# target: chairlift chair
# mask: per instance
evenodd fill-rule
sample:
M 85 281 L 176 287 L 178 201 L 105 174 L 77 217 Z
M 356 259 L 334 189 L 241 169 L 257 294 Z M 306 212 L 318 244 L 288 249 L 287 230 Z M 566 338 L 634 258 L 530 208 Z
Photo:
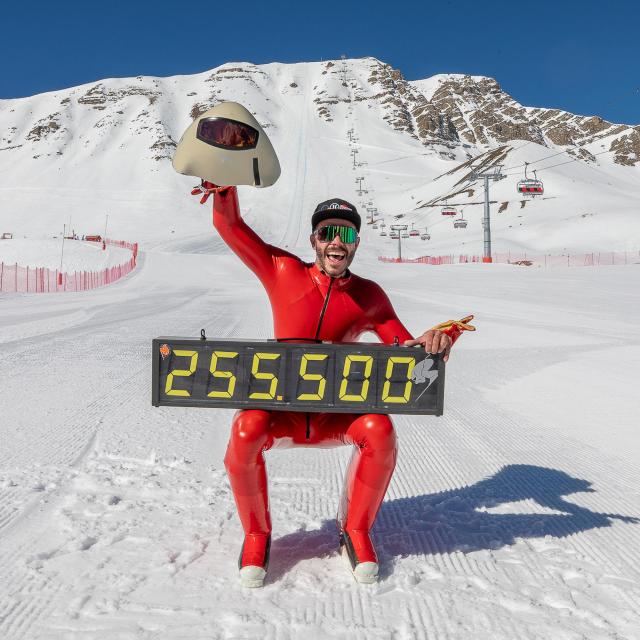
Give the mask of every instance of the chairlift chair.
M 408 238 L 410 237 L 408 232 L 407 231 L 403 231 L 401 235 L 403 239 L 404 238 Z
M 384 229 L 380 232 L 380 236 L 387 236 L 387 233 Z
M 447 206 L 444 206 L 441 210 L 441 215 L 446 216 L 457 216 L 458 214 L 457 210 L 455 208 Z
M 527 173 L 528 163 L 525 162 L 525 178 L 518 181 L 517 186 L 517 191 L 522 195 L 529 197 L 535 197 L 544 193 L 544 189 L 543 182 L 537 178 L 536 170 L 533 170 L 534 178 L 528 178 Z
M 461 228 L 463 229 L 467 227 L 468 222 L 464 218 L 463 213 L 461 213 L 461 217 L 455 220 L 454 223 L 454 228 Z

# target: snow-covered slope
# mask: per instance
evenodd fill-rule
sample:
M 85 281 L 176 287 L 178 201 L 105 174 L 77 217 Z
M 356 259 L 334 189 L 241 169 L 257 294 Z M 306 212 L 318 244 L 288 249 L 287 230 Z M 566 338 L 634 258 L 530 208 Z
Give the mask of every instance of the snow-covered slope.
M 640 197 L 639 130 L 562 112 L 520 106 L 490 78 L 446 75 L 408 83 L 399 72 L 374 58 L 317 63 L 255 65 L 233 62 L 203 74 L 162 78 L 145 77 L 113 79 L 22 99 L 0 101 L 0 227 L 19 235 L 57 232 L 71 212 L 79 233 L 94 233 L 101 228 L 108 213 L 111 236 L 191 250 L 193 238 L 209 234 L 206 216 L 186 194 L 195 180 L 175 174 L 169 163 L 176 141 L 194 116 L 221 100 L 237 100 L 254 112 L 273 141 L 284 169 L 280 181 L 269 190 L 242 189 L 241 199 L 248 219 L 273 241 L 292 246 L 305 244 L 310 213 L 317 202 L 338 194 L 365 209 L 375 207 L 388 225 L 397 215 L 411 213 L 407 219 L 431 233 L 431 244 L 412 240 L 405 249 L 407 255 L 441 252 L 481 252 L 480 185 L 459 181 L 469 172 L 455 168 L 471 159 L 503 148 L 498 158 L 508 170 L 508 179 L 492 187 L 491 199 L 507 205 L 499 215 L 494 207 L 494 249 L 526 249 L 538 251 L 637 249 L 640 224 L 633 201 Z M 526 161 L 545 183 L 545 197 L 522 205 L 514 185 L 523 174 Z M 466 231 L 454 230 L 450 220 L 443 220 L 436 205 L 448 196 L 462 207 L 470 224 Z M 367 230 L 367 245 L 380 255 L 394 252 L 393 242 Z M 363 193 L 358 193 L 357 177 L 362 177 Z M 451 196 L 468 187 L 465 197 Z
M 0 636 L 3 640 L 218 639 L 330 639 L 547 640 L 551 638 L 636 640 L 640 626 L 640 496 L 638 492 L 637 375 L 640 304 L 636 286 L 639 266 L 543 270 L 500 265 L 423 266 L 383 265 L 358 254 L 353 269 L 380 282 L 412 332 L 467 311 L 476 312 L 478 331 L 460 338 L 448 366 L 444 417 L 395 416 L 400 445 L 398 465 L 373 533 L 382 562 L 382 580 L 371 588 L 356 584 L 339 555 L 334 521 L 350 448 L 277 450 L 267 453 L 274 535 L 269 574 L 264 590 L 242 590 L 236 576 L 241 530 L 222 463 L 232 411 L 154 408 L 150 404 L 150 339 L 165 334 L 197 336 L 203 326 L 209 336 L 266 338 L 272 333 L 267 299 L 255 277 L 233 256 L 154 252 L 146 252 L 134 273 L 112 286 L 79 294 L 4 297 L 0 324 L 3 376 L 0 391 Z
M 311 260 L 308 220 L 316 202 L 335 194 L 378 209 L 381 219 L 428 225 L 432 240 L 404 246 L 407 253 L 482 252 L 479 185 L 468 179 L 471 170 L 501 162 L 509 178 L 492 185 L 494 248 L 549 250 L 638 248 L 638 167 L 618 164 L 612 151 L 581 161 L 548 139 L 464 141 L 481 130 L 460 90 L 454 99 L 469 120 L 468 130 L 439 112 L 432 99 L 453 85 L 487 87 L 488 79 L 442 76 L 412 84 L 378 60 L 290 65 L 230 64 L 198 76 L 111 80 L 27 99 L 0 102 L 0 230 L 15 233 L 0 252 L 27 255 L 72 218 L 76 234 L 102 233 L 107 219 L 111 237 L 140 241 L 142 249 L 135 272 L 106 288 L 68 294 L 3 294 L 0 298 L 0 639 L 5 640 L 217 639 L 464 640 L 636 640 L 640 634 L 640 494 L 638 490 L 637 371 L 640 360 L 638 266 L 552 269 L 473 264 L 437 267 L 381 264 L 376 256 L 396 249 L 367 224 L 352 270 L 380 282 L 408 329 L 415 334 L 440 321 L 475 312 L 478 332 L 462 336 L 448 365 L 444 417 L 394 417 L 400 443 L 398 465 L 373 533 L 381 561 L 381 582 L 368 588 L 356 584 L 339 556 L 334 519 L 350 449 L 271 451 L 267 457 L 275 538 L 265 589 L 244 591 L 238 586 L 236 561 L 242 533 L 222 464 L 232 412 L 150 407 L 152 337 L 174 335 L 265 339 L 272 336 L 272 317 L 262 286 L 211 230 L 210 210 L 187 195 L 194 180 L 173 173 L 169 161 L 173 144 L 195 113 L 222 98 L 244 102 L 267 128 L 284 166 L 281 180 L 270 190 L 240 189 L 244 215 L 262 236 Z M 545 197 L 522 205 L 514 186 L 524 162 L 534 163 L 545 182 Z M 439 212 L 444 201 L 463 208 L 470 227 L 461 234 Z M 356 176 L 369 193 L 357 194 Z

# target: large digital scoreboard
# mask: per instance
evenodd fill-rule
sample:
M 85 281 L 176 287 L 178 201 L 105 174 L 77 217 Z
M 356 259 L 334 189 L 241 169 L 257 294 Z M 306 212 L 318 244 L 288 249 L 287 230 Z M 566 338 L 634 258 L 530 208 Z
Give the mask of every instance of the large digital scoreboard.
M 439 354 L 427 354 L 422 347 L 410 347 L 363 343 L 303 343 L 161 337 L 153 340 L 152 405 L 159 406 L 241 408 L 310 412 L 409 414 L 443 415 L 443 406 L 445 364 Z

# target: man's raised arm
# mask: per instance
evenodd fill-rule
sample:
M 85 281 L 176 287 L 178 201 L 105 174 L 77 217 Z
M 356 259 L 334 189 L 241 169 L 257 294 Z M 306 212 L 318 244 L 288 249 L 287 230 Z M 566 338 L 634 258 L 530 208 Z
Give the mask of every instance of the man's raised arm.
M 213 193 L 214 197 L 213 208 L 213 224 L 224 241 L 232 250 L 258 277 L 267 286 L 271 285 L 275 276 L 274 248 L 263 241 L 243 220 L 240 213 L 237 190 L 236 186 L 219 187 L 204 181 L 202 189 L 194 189 L 193 194 L 205 192 L 200 202 L 205 203 L 209 194 Z

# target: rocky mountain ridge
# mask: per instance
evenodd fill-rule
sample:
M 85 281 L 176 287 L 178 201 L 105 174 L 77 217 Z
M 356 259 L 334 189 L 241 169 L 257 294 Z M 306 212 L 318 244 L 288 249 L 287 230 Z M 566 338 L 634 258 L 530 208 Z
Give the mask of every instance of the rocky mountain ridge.
M 195 117 L 223 99 L 241 100 L 248 87 L 259 90 L 265 102 L 286 101 L 288 93 L 304 94 L 306 99 L 314 104 L 316 116 L 330 124 L 340 117 L 336 106 L 354 102 L 360 106 L 378 110 L 381 118 L 388 126 L 419 141 L 426 147 L 435 146 L 443 157 L 465 159 L 515 140 L 529 141 L 566 152 L 589 163 L 595 161 L 596 154 L 604 160 L 631 167 L 640 161 L 640 127 L 610 123 L 597 116 L 581 116 L 559 110 L 523 106 L 502 90 L 493 78 L 456 75 L 443 75 L 420 81 L 407 81 L 400 71 L 374 58 L 307 63 L 315 67 L 317 82 L 311 87 L 300 86 L 296 81 L 283 83 L 285 64 L 259 65 L 231 63 L 202 74 L 170 78 L 142 77 L 106 80 L 30 98 L 0 101 L 0 153 L 23 151 L 32 158 L 61 156 L 74 147 L 87 148 L 97 143 L 86 136 L 86 127 L 103 131 L 101 137 L 122 142 L 122 133 L 147 137 L 148 159 L 163 161 L 171 157 L 184 122 Z M 265 109 L 256 109 L 265 127 L 277 126 L 265 116 Z M 189 109 L 175 110 L 187 100 Z M 44 104 L 51 105 L 43 112 Z

